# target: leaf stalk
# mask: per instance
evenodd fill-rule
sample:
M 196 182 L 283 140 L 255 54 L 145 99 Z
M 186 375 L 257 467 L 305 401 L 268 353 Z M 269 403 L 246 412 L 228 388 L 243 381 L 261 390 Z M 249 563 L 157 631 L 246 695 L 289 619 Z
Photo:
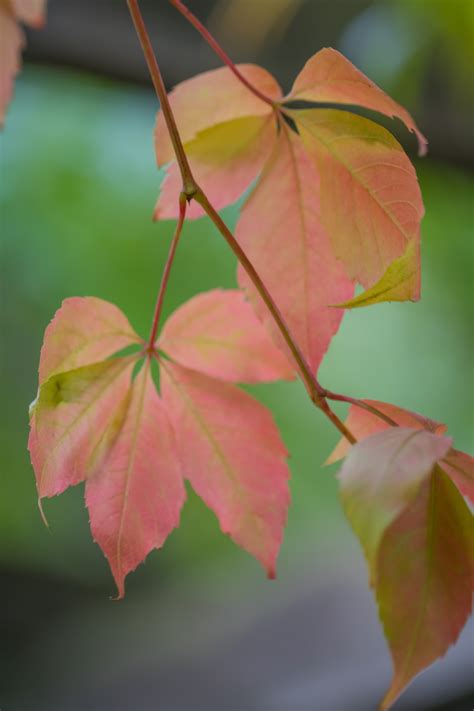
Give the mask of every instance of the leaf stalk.
M 269 310 L 282 336 L 290 351 L 307 390 L 312 401 L 328 418 L 351 444 L 355 443 L 356 439 L 325 400 L 326 392 L 313 374 L 305 358 L 293 337 L 281 313 L 253 265 L 231 232 L 194 179 L 184 149 L 158 64 L 137 0 L 126 0 L 147 62 L 157 96 L 161 106 L 182 178 L 183 186 L 180 198 L 180 218 L 170 250 L 170 255 L 164 272 L 147 350 L 151 355 L 154 351 L 154 340 L 156 336 L 163 299 L 182 225 L 181 205 L 194 199 L 199 203 L 231 248 Z M 169 0 L 179 9 L 184 7 L 179 0 Z
M 187 204 L 187 198 L 182 191 L 179 200 L 179 218 L 170 247 L 166 263 L 163 272 L 156 303 L 152 325 L 146 351 L 149 355 L 155 351 L 155 343 L 165 295 L 171 270 L 185 219 Z
M 242 84 L 246 86 L 252 93 L 264 102 L 270 105 L 274 108 L 277 108 L 277 104 L 270 98 L 258 90 L 252 83 L 248 81 L 225 51 L 210 32 L 190 10 L 179 0 L 169 0 L 170 4 L 181 13 L 184 18 L 199 32 L 206 42 L 217 55 L 225 65 L 229 68 Z

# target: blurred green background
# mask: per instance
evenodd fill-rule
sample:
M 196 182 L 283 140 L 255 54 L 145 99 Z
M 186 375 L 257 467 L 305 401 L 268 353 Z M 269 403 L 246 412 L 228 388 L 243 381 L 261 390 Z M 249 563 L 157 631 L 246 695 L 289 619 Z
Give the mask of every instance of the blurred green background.
M 33 474 L 27 454 L 28 405 L 36 395 L 38 358 L 44 329 L 65 296 L 95 295 L 120 305 L 140 334 L 147 334 L 155 298 L 174 223 L 152 224 L 151 215 L 162 175 L 156 170 L 151 137 L 157 103 L 149 87 L 81 69 L 70 60 L 45 63 L 40 44 L 21 74 L 1 142 L 2 326 L 2 441 L 4 456 L 0 495 L 0 705 L 2 709 L 141 709 L 247 711 L 304 709 L 338 711 L 372 708 L 388 680 L 390 667 L 366 582 L 362 557 L 339 507 L 334 468 L 321 467 L 338 435 L 309 403 L 300 384 L 275 384 L 251 389 L 272 409 L 291 454 L 292 504 L 276 582 L 267 582 L 256 563 L 219 533 L 215 518 L 190 491 L 180 526 L 160 552 L 156 552 L 129 578 L 125 602 L 108 602 L 115 589 L 104 558 L 90 536 L 81 485 L 44 505 L 52 530 L 45 530 L 38 512 Z M 309 55 L 330 41 L 311 39 L 308 19 L 341 49 L 419 117 L 428 116 L 437 138 L 435 154 L 416 164 L 427 209 L 423 227 L 423 298 L 419 304 L 390 304 L 348 313 L 322 367 L 320 380 L 331 389 L 351 395 L 391 401 L 447 423 L 459 449 L 472 448 L 473 203 L 472 152 L 472 1 L 344 3 L 315 2 L 281 4 L 283 29 L 235 52 L 274 68 L 274 53 Z M 167 314 L 197 292 L 218 286 L 235 287 L 235 260 L 219 236 L 205 219 L 187 223 L 166 299 Z M 440 663 L 438 672 L 450 708 L 468 709 L 465 642 L 458 661 Z M 441 708 L 442 696 L 421 679 L 396 708 Z M 235 4 L 228 2 L 208 14 L 215 33 L 226 39 L 225 18 Z M 239 206 L 224 211 L 226 222 L 235 225 Z M 253 4 L 256 12 L 266 8 L 265 0 Z M 198 2 L 190 5 L 205 19 Z M 51 24 L 58 4 L 50 7 Z M 399 133 L 411 151 L 410 138 Z

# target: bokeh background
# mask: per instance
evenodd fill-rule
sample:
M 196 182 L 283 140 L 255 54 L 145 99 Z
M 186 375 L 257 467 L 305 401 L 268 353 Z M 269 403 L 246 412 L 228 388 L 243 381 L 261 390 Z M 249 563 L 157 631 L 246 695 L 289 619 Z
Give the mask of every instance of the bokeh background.
M 252 390 L 272 408 L 291 454 L 293 500 L 276 582 L 268 582 L 255 562 L 219 533 L 216 519 L 190 490 L 179 530 L 129 578 L 125 601 L 111 602 L 114 586 L 104 558 L 90 537 L 81 485 L 44 505 L 52 530 L 45 530 L 38 512 L 33 475 L 26 448 L 28 404 L 36 395 L 38 356 L 45 327 L 65 296 L 95 295 L 119 304 L 139 332 L 145 335 L 174 223 L 151 224 L 151 214 L 162 176 L 155 167 L 151 136 L 157 104 L 124 2 L 116 0 L 50 0 L 46 29 L 28 33 L 28 52 L 1 140 L 0 207 L 2 246 L 2 467 L 0 495 L 0 706 L 3 711 L 34 709 L 38 711 L 372 711 L 390 679 L 390 663 L 367 582 L 362 554 L 340 510 L 334 468 L 322 466 L 338 435 L 308 402 L 298 383 L 261 386 Z M 399 125 L 392 126 L 417 164 L 427 212 L 423 225 L 423 300 L 417 304 L 391 304 L 348 313 L 323 366 L 320 380 L 334 391 L 392 401 L 447 423 L 460 449 L 472 449 L 473 202 L 473 110 L 474 4 L 471 0 L 198 0 L 188 3 L 238 61 L 259 62 L 274 72 L 286 91 L 307 57 L 325 45 L 338 48 L 411 111 L 430 140 L 431 154 L 421 162 L 415 158 L 413 140 Z M 235 260 L 206 219 L 186 224 L 166 302 L 167 313 L 200 290 L 235 285 Z M 471 623 L 447 657 L 414 682 L 395 709 L 468 711 L 473 705 L 473 627 Z M 142 2 L 168 86 L 218 64 L 208 47 L 164 0 Z M 237 206 L 224 211 L 227 222 L 235 225 Z

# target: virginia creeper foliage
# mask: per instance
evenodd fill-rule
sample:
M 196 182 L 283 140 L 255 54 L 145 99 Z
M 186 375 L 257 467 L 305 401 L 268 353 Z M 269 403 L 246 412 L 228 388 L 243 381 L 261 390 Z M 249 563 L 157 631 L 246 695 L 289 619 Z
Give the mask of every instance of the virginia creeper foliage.
M 333 394 L 319 384 L 316 373 L 347 309 L 391 301 L 417 300 L 420 296 L 420 223 L 425 211 L 414 167 L 397 139 L 377 122 L 347 110 L 355 106 L 402 121 L 417 138 L 421 156 L 428 143 L 409 114 L 337 51 L 323 48 L 308 60 L 285 97 L 275 79 L 265 69 L 249 64 L 236 66 L 179 0 L 169 0 L 202 34 L 227 65 L 183 82 L 167 96 L 136 0 L 128 2 L 161 104 L 155 127 L 156 158 L 166 175 L 154 212 L 155 219 L 179 219 L 159 293 L 150 338 L 143 340 L 116 306 L 94 297 L 66 299 L 46 330 L 40 358 L 38 395 L 31 407 L 29 448 L 41 500 L 83 481 L 92 533 L 108 560 L 121 598 L 125 593 L 125 577 L 179 525 L 186 479 L 217 517 L 222 531 L 258 560 L 273 578 L 289 504 L 287 451 L 269 411 L 236 385 L 302 377 L 314 403 L 344 435 L 327 463 L 345 459 L 338 475 L 343 508 L 362 546 L 394 666 L 394 677 L 380 708 L 387 710 L 415 675 L 443 654 L 456 640 L 470 612 L 474 574 L 473 518 L 467 500 L 474 504 L 474 459 L 454 448 L 443 424 L 391 404 Z M 238 289 L 199 294 L 176 310 L 159 332 L 160 311 L 185 216 L 192 219 L 207 214 L 238 257 Z M 0 119 L 10 98 L 23 40 L 18 21 L 39 25 L 45 7 L 42 0 L 1 0 L 2 56 Z M 250 189 L 240 214 L 235 239 L 216 212 L 235 201 Z M 330 409 L 330 399 L 352 403 L 345 425 Z M 353 297 L 358 284 L 364 291 Z

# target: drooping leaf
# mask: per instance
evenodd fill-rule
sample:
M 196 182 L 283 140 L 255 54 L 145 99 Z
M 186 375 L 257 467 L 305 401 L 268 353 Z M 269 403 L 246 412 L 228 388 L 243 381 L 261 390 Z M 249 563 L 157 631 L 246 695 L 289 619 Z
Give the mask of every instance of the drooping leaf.
M 384 92 L 339 52 L 331 48 L 323 48 L 309 59 L 297 77 L 290 93 L 284 100 L 299 100 L 360 106 L 383 114 L 390 117 L 397 117 L 405 124 L 408 129 L 416 134 L 419 144 L 419 152 L 421 156 L 426 153 L 427 141 L 407 111 Z
M 65 300 L 46 329 L 40 358 L 39 375 L 40 384 L 56 373 L 70 371 L 102 360 L 128 346 L 142 342 L 121 310 L 112 303 L 93 297 L 73 297 Z
M 276 137 L 276 125 L 274 117 L 270 116 L 254 116 L 237 119 L 205 129 L 186 145 L 186 153 L 195 179 L 218 210 L 237 201 L 260 172 L 270 152 Z M 179 212 L 178 197 L 182 187 L 182 180 L 178 164 L 174 162 L 168 166 L 154 213 L 154 219 L 165 219 L 176 218 Z M 201 217 L 204 213 L 198 202 L 192 201 L 187 211 L 187 218 Z
M 344 273 L 342 265 L 334 256 L 328 236 L 321 222 L 319 194 L 320 178 L 314 163 L 305 151 L 302 142 L 296 133 L 282 126 L 275 148 L 255 189 L 243 207 L 236 231 L 236 237 L 258 272 L 285 319 L 292 335 L 306 357 L 312 369 L 316 371 L 343 316 L 343 312 L 328 306 L 348 299 L 353 293 L 353 286 Z M 246 287 L 259 315 L 280 345 L 279 334 L 267 309 L 256 294 L 243 270 L 239 270 L 239 283 Z
M 35 473 L 39 498 L 53 496 L 60 493 L 70 486 L 86 479 L 100 463 L 104 448 L 115 436 L 130 384 L 134 357 L 107 360 L 53 375 L 40 386 L 38 397 L 31 407 L 29 449 Z
M 436 463 L 450 450 L 452 439 L 434 434 L 425 430 L 395 427 L 372 435 L 353 446 L 339 471 L 340 491 L 345 512 L 363 547 L 368 563 L 372 582 L 377 581 L 377 556 L 381 539 L 386 529 L 405 509 L 414 499 L 423 481 L 427 479 Z
M 391 404 L 375 400 L 366 399 L 362 401 L 390 418 L 398 425 L 402 427 L 416 429 L 424 429 L 435 434 L 441 435 L 445 433 L 447 429 L 446 425 L 437 422 L 415 412 L 410 411 Z M 391 426 L 378 416 L 356 405 L 351 405 L 348 416 L 345 423 L 350 431 L 359 441 L 371 435 L 386 429 Z M 331 464 L 345 457 L 351 448 L 346 438 L 342 438 L 327 460 L 326 464 Z
M 290 111 L 298 127 L 307 151 L 319 167 L 321 178 L 321 218 L 330 238 L 336 257 L 343 262 L 351 279 L 358 280 L 367 290 L 379 281 L 393 262 L 405 253 L 411 242 L 414 242 L 413 253 L 416 259 L 415 270 L 411 267 L 405 277 L 412 289 L 405 291 L 413 301 L 419 298 L 420 280 L 419 255 L 420 224 L 424 210 L 415 170 L 398 142 L 387 130 L 369 120 L 343 111 L 327 109 Z M 386 294 L 382 292 L 376 300 L 372 293 L 372 303 L 386 300 Z
M 461 493 L 466 497 L 474 504 L 474 457 L 455 449 L 451 449 L 441 462 L 442 466 L 445 471 L 453 481 Z
M 294 370 L 282 352 L 275 347 L 241 291 L 216 289 L 196 296 L 177 309 L 165 324 L 158 342 L 158 346 L 180 364 L 218 378 L 234 382 L 260 382 L 294 378 Z
M 393 659 L 394 671 L 393 681 L 380 707 L 384 711 L 391 706 L 413 677 L 446 653 L 451 644 L 455 643 L 472 609 L 472 592 L 474 577 L 474 531 L 472 515 L 456 488 L 440 467 L 435 466 L 431 474 L 421 485 L 415 497 L 385 531 L 378 550 L 376 593 L 380 614 Z
M 170 533 L 179 523 L 180 512 L 185 498 L 185 492 L 177 454 L 176 443 L 162 403 L 155 389 L 147 362 L 134 381 L 126 412 L 119 431 L 100 467 L 88 480 L 86 486 L 86 503 L 89 510 L 92 534 L 102 549 L 108 560 L 117 585 L 119 597 L 123 597 L 125 591 L 124 582 L 126 575 L 137 567 L 152 549 L 161 547 Z
M 176 433 L 179 453 L 185 476 L 199 495 L 216 514 L 223 532 L 229 534 L 234 541 L 256 557 L 262 564 L 270 577 L 274 576 L 277 556 L 282 540 L 289 502 L 287 453 L 270 413 L 256 400 L 234 386 L 166 361 L 163 365 L 161 377 L 163 399 Z
M 170 93 L 170 101 L 194 176 L 216 209 L 220 209 L 236 201 L 257 176 L 270 152 L 276 136 L 276 124 L 271 106 L 258 98 L 251 92 L 225 67 L 202 74 L 179 85 Z M 167 174 L 154 213 L 156 219 L 178 217 L 178 198 L 182 182 L 161 110 L 158 114 L 155 132 L 155 145 L 158 164 L 161 168 L 167 164 Z M 281 90 L 271 75 L 262 68 L 252 65 L 239 65 L 240 72 L 262 92 L 275 100 L 281 97 Z M 204 213 L 198 203 L 192 203 L 187 214 L 190 218 L 199 217 Z

